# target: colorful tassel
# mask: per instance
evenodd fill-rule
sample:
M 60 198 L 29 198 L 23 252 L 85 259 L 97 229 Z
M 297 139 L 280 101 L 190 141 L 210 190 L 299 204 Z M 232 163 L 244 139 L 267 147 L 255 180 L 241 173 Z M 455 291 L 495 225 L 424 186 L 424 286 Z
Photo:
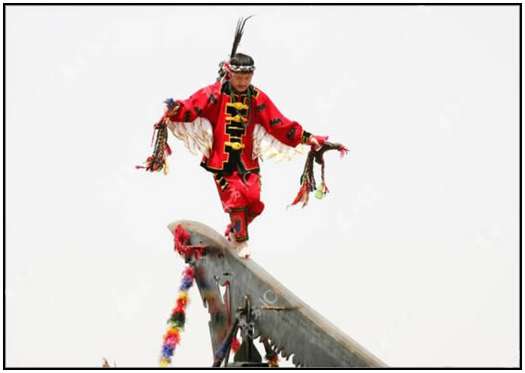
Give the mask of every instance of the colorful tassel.
M 154 129 L 152 137 L 152 143 L 156 133 L 155 143 L 154 147 L 153 154 L 147 158 L 145 162 L 145 166 L 138 165 L 134 168 L 141 169 L 146 169 L 146 171 L 154 172 L 155 171 L 161 171 L 166 175 L 168 171 L 167 157 L 173 153 L 167 142 L 168 134 L 167 130 L 167 126 L 165 122 L 165 118 L 163 117 L 154 125 Z
M 315 191 L 314 196 L 319 199 L 324 198 L 329 191 L 326 185 L 324 176 L 325 166 L 323 155 L 327 150 L 338 150 L 341 156 L 348 154 L 349 150 L 341 144 L 326 142 L 317 150 L 311 149 L 308 154 L 304 169 L 300 179 L 301 188 L 291 204 L 292 206 L 301 203 L 303 208 L 308 204 L 309 198 L 309 193 Z M 321 183 L 317 189 L 314 173 L 314 161 L 321 165 Z

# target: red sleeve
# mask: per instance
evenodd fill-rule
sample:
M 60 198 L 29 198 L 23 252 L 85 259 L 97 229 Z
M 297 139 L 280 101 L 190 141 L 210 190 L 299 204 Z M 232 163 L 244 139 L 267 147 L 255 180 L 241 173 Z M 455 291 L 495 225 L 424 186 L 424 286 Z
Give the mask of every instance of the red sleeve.
M 259 90 L 259 95 L 255 109 L 256 113 L 256 122 L 262 125 L 266 130 L 271 135 L 281 142 L 289 146 L 295 147 L 304 141 L 303 136 L 305 132 L 299 123 L 290 120 L 280 113 L 280 112 L 268 96 Z
M 172 122 L 193 122 L 198 117 L 207 117 L 213 105 L 216 105 L 218 101 L 218 95 L 216 91 L 217 83 L 203 88 L 192 94 L 187 100 L 178 100 L 174 101 L 180 106 L 175 113 L 167 115 Z

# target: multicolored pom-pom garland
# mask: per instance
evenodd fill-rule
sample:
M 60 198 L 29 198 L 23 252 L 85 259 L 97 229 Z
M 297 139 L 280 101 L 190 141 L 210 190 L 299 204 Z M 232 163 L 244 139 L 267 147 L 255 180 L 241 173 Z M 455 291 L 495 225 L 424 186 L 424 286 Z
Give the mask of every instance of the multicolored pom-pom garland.
M 171 316 L 168 322 L 169 327 L 163 338 L 163 343 L 160 361 L 160 367 L 169 367 L 176 346 L 180 343 L 181 333 L 184 328 L 186 318 L 185 314 L 185 310 L 188 303 L 189 302 L 188 291 L 192 286 L 194 281 L 194 269 L 189 264 L 184 271 L 176 302 L 176 306 L 173 308 Z
M 176 302 L 176 306 L 173 308 L 170 319 L 168 321 L 168 329 L 163 338 L 163 343 L 160 360 L 160 367 L 168 367 L 171 363 L 171 359 L 174 353 L 176 346 L 180 343 L 181 333 L 184 329 L 186 318 L 185 310 L 189 300 L 188 292 L 194 283 L 195 275 L 194 267 L 189 263 L 182 273 L 182 277 Z M 174 241 L 175 251 L 185 258 L 186 262 L 192 257 L 197 260 L 202 256 L 204 247 L 200 246 L 191 246 L 190 241 L 191 235 L 179 224 L 173 233 L 174 235 Z

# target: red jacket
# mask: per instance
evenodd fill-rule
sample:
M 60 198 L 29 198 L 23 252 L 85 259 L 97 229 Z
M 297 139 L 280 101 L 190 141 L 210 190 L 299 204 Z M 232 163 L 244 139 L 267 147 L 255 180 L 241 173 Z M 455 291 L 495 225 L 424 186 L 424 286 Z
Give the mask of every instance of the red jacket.
M 305 141 L 309 134 L 296 122 L 288 119 L 282 115 L 267 95 L 259 89 L 251 86 L 245 94 L 237 95 L 231 89 L 230 83 L 227 81 L 223 83 L 218 82 L 201 89 L 185 100 L 175 101 L 180 105 L 176 113 L 168 115 L 171 122 L 192 122 L 198 117 L 204 117 L 210 122 L 213 128 L 213 145 L 209 157 L 204 157 L 202 163 L 203 167 L 212 172 L 223 171 L 230 167 L 234 157 L 246 171 L 257 172 L 259 168 L 258 160 L 252 158 L 253 144 L 253 132 L 256 124 L 262 125 L 268 133 L 284 144 L 293 147 Z

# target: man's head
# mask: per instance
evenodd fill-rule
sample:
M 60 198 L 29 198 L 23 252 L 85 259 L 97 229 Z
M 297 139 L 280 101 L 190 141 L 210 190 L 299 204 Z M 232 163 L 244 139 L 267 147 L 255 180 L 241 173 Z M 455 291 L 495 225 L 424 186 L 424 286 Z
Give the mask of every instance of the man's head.
M 253 58 L 247 55 L 240 53 L 236 53 L 229 63 L 231 72 L 230 77 L 230 81 L 232 86 L 235 91 L 242 93 L 246 91 L 250 85 L 253 75 L 255 69 L 254 62 Z

